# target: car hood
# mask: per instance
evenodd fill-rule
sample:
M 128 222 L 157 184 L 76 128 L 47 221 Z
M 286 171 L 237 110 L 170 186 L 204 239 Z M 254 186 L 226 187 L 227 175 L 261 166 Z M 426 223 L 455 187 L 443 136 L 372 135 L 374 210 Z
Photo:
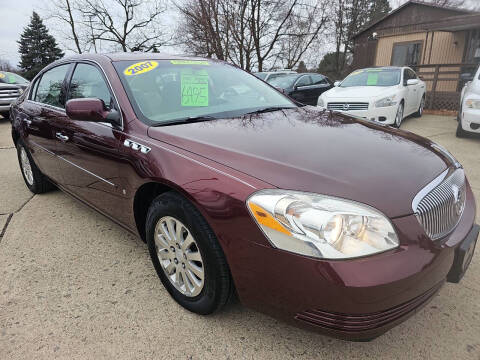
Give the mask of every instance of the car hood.
M 388 96 L 395 91 L 395 86 L 390 87 L 368 86 L 357 86 L 355 87 L 335 87 L 331 89 L 324 93 L 324 97 L 329 98 L 372 98 L 383 96 Z
M 148 133 L 151 138 L 182 148 L 264 181 L 276 187 L 336 196 L 361 202 L 376 208 L 390 217 L 404 216 L 412 213 L 412 201 L 416 194 L 451 164 L 449 158 L 431 146 L 431 142 L 412 133 L 402 131 L 313 107 L 305 107 L 231 119 L 222 119 L 206 122 L 149 128 Z

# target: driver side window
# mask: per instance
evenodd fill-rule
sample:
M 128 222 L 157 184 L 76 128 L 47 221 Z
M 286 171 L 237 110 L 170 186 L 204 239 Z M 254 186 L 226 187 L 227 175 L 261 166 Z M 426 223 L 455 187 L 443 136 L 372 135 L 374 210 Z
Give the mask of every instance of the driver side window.
M 82 63 L 76 65 L 70 84 L 69 95 L 69 99 L 84 98 L 94 98 L 102 100 L 108 109 L 113 106 L 113 100 L 109 89 L 101 73 L 95 66 Z
M 306 76 L 302 76 L 299 80 L 297 80 L 296 86 L 298 87 L 311 85 L 312 84 L 311 79 L 309 75 L 304 75 Z

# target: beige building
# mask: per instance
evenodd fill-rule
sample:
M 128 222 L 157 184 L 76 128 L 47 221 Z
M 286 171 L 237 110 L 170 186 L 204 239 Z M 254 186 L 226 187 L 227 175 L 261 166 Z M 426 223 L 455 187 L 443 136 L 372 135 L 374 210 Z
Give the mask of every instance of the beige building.
M 427 106 L 431 108 L 454 109 L 458 108 L 459 94 L 465 82 L 474 71 L 480 62 L 480 14 L 464 10 L 437 6 L 411 0 L 380 20 L 364 29 L 355 36 L 355 50 L 353 64 L 354 69 L 375 66 L 412 66 L 426 82 L 428 87 Z

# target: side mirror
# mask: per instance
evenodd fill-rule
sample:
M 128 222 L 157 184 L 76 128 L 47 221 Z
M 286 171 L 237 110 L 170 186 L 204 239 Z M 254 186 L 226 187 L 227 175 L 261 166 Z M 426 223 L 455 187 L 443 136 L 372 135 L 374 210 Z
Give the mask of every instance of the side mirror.
M 419 82 L 419 80 L 417 79 L 409 79 L 407 82 L 407 86 L 413 85 L 417 85 Z
M 339 86 L 341 82 L 339 81 L 335 81 L 334 84 L 335 87 L 338 87 Z
M 72 99 L 66 102 L 66 115 L 73 120 L 81 121 L 100 122 L 106 122 L 114 125 L 118 125 L 120 121 L 120 115 L 118 111 L 114 110 L 107 111 L 103 100 L 95 98 L 81 98 L 77 99 Z
M 470 73 L 462 73 L 460 76 L 461 80 L 466 81 L 472 81 L 474 79 L 474 75 Z

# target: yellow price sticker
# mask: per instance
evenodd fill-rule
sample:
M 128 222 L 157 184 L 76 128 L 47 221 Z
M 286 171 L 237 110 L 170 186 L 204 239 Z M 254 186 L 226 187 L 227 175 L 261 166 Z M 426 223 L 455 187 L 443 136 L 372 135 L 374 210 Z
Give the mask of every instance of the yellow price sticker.
M 142 61 L 144 62 L 139 62 L 132 65 L 131 65 L 124 70 L 124 74 L 128 76 L 137 75 L 139 75 L 150 71 L 154 69 L 158 66 L 158 62 L 154 61 Z

